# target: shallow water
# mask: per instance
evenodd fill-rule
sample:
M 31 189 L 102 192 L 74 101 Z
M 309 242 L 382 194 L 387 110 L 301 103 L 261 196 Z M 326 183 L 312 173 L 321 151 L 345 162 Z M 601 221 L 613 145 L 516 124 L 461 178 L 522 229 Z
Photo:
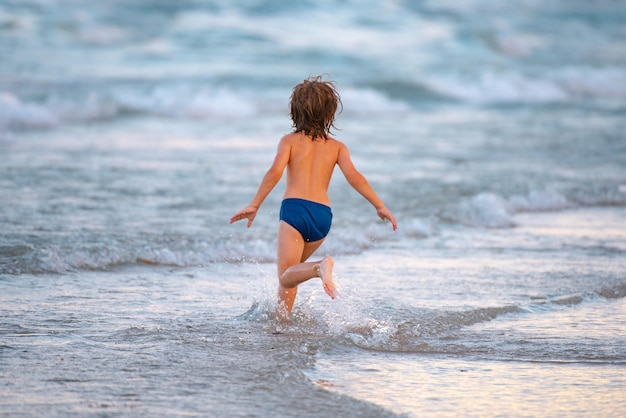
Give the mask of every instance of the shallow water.
M 455 358 L 432 356 L 422 357 L 417 361 L 406 355 L 390 353 L 375 353 L 362 356 L 355 362 L 353 356 L 320 357 L 317 361 L 317 371 L 310 375 L 318 385 L 327 389 L 374 402 L 400 414 L 440 416 L 621 416 L 626 409 L 623 393 L 626 378 L 622 370 L 606 365 L 518 362 L 494 362 L 482 360 L 465 361 Z
M 623 416 L 626 367 L 626 90 L 626 48 L 622 6 L 614 2 L 419 2 L 246 2 L 109 2 L 87 6 L 73 0 L 0 2 L 0 405 L 0 415 L 13 416 L 194 416 L 503 416 Z M 231 214 L 247 204 L 273 157 L 278 138 L 291 129 L 286 106 L 293 85 L 316 72 L 335 78 L 344 106 L 335 135 L 351 148 L 353 160 L 397 217 L 400 228 L 394 233 L 338 174 L 329 188 L 334 214 L 333 229 L 317 255 L 333 255 L 341 298 L 331 302 L 317 280 L 302 284 L 290 324 L 275 320 L 275 242 L 282 183 L 267 199 L 252 228 L 227 224 Z

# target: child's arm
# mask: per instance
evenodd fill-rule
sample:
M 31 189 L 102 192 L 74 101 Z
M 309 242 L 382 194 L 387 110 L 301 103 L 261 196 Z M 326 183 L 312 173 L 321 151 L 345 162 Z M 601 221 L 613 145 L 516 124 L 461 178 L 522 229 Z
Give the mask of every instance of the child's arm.
M 236 213 L 230 220 L 231 223 L 244 219 L 248 219 L 247 227 L 250 227 L 255 217 L 260 206 L 279 181 L 289 160 L 291 147 L 284 136 L 279 143 L 275 158 L 271 166 L 266 173 L 257 191 L 250 204 L 245 208 Z
M 397 228 L 397 223 L 391 212 L 387 209 L 382 201 L 374 191 L 367 180 L 356 168 L 351 160 L 349 150 L 344 144 L 340 144 L 340 148 L 337 163 L 349 184 L 376 208 L 377 213 L 380 218 L 384 220 L 387 219 L 391 222 L 394 232 Z

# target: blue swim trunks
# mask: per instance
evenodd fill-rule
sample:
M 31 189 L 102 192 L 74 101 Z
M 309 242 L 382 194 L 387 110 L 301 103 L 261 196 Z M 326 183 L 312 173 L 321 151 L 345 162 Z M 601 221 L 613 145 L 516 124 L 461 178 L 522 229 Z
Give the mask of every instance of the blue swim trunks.
M 280 219 L 299 231 L 303 238 L 307 242 L 313 242 L 325 238 L 330 230 L 332 219 L 332 213 L 331 208 L 323 204 L 303 199 L 295 198 L 287 198 L 282 201 L 280 212 Z

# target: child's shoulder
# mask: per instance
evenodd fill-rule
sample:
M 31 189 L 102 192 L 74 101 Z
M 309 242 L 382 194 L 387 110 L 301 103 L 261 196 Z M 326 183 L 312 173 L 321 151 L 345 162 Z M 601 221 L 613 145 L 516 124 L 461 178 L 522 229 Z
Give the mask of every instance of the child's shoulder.
M 346 148 L 347 150 L 347 146 L 342 142 L 333 137 L 328 137 L 328 138 L 327 142 L 331 143 L 331 144 L 340 149 L 342 148 Z
M 300 137 L 301 136 L 297 133 L 293 132 L 285 134 L 281 137 L 280 142 L 293 142 L 299 139 Z

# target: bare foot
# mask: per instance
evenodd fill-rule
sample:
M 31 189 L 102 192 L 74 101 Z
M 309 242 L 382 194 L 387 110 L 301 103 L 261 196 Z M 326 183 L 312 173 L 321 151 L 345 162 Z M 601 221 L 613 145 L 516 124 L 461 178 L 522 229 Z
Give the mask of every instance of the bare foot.
M 323 282 L 323 286 L 326 293 L 334 300 L 336 296 L 336 287 L 332 275 L 332 271 L 334 264 L 334 260 L 330 256 L 326 256 L 320 263 L 318 268 L 318 272 Z

